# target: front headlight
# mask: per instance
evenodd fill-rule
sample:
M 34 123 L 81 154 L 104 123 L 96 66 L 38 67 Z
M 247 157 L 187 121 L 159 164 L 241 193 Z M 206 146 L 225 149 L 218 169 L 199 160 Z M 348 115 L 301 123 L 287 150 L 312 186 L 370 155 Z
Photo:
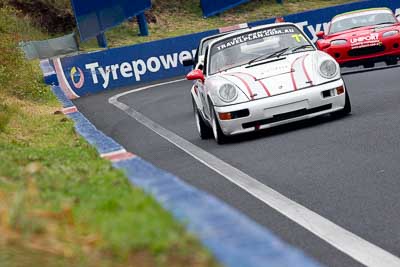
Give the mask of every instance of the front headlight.
M 326 60 L 325 60 L 320 64 L 320 68 L 319 68 L 321 76 L 327 79 L 331 79 L 332 78 L 336 75 L 338 70 L 337 65 L 333 60 L 328 59 Z
M 397 30 L 391 30 L 393 31 L 388 31 L 382 34 L 384 35 L 381 36 L 385 37 L 388 37 L 393 36 L 399 33 L 399 31 Z
M 332 46 L 334 46 L 343 45 L 347 43 L 347 40 L 343 39 L 337 39 L 339 40 L 334 40 L 330 42 Z
M 235 100 L 238 96 L 238 92 L 235 86 L 231 84 L 227 83 L 225 84 L 224 84 L 220 87 L 218 92 L 219 94 L 220 99 L 225 102 L 231 102 Z

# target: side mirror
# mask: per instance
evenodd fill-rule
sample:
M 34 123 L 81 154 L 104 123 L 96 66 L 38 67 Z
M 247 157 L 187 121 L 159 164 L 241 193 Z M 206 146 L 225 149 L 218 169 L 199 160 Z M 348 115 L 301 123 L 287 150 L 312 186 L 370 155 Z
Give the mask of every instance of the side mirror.
M 319 45 L 320 50 L 323 50 L 328 48 L 332 45 L 328 42 L 320 42 Z
M 397 21 L 399 21 L 400 23 L 400 14 L 397 14 L 396 17 Z
M 186 79 L 189 80 L 201 80 L 203 83 L 205 79 L 204 75 L 202 71 L 198 69 L 194 69 L 196 70 L 193 70 L 186 75 Z
M 316 33 L 316 36 L 320 39 L 322 39 L 325 35 L 324 31 L 320 31 Z
M 182 62 L 183 66 L 193 66 L 194 64 L 194 60 L 190 57 L 185 57 L 187 58 L 183 58 Z

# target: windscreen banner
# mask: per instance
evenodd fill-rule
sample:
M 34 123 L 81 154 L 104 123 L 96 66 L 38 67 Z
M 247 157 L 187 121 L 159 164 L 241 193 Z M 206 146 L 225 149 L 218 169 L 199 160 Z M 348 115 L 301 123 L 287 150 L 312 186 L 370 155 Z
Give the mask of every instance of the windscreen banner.
M 110 28 L 118 25 L 124 21 L 143 12 L 151 7 L 151 0 L 113 0 L 115 1 L 107 0 L 71 0 L 72 5 L 77 22 L 81 40 L 85 40 L 94 37 Z
M 201 6 L 203 13 L 203 17 L 208 17 L 216 15 L 239 5 L 251 1 L 249 0 L 226 0 L 222 1 L 210 0 L 201 0 Z
M 150 82 L 184 75 L 190 71 L 191 67 L 184 67 L 182 63 L 183 58 L 195 54 L 199 41 L 203 38 L 218 33 L 218 30 L 204 32 L 124 47 L 111 49 L 69 57 L 54 60 L 54 64 L 60 84 L 67 96 L 73 98 L 117 88 L 134 86 L 144 82 Z M 337 14 L 361 9 L 379 7 L 388 7 L 395 12 L 400 10 L 400 1 L 386 0 L 368 0 L 316 10 L 285 16 L 283 21 L 296 23 L 310 38 L 314 43 L 317 39 L 316 32 L 327 30 L 329 21 Z M 275 23 L 275 18 L 249 23 L 251 27 L 267 24 Z

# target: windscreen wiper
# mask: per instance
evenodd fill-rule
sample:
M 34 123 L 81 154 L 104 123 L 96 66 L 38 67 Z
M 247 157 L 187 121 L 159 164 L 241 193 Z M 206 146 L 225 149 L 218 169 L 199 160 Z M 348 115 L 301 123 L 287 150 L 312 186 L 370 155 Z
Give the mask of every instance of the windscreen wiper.
M 389 24 L 393 24 L 396 22 L 383 22 L 379 23 L 378 23 L 370 26 L 378 25 Z
M 348 28 L 342 31 L 345 31 L 359 28 L 363 27 L 367 27 L 365 26 L 357 26 L 349 28 Z
M 249 61 L 248 64 L 249 65 L 257 61 L 264 60 L 274 57 L 279 57 L 283 54 L 288 50 L 291 48 L 289 47 L 287 47 L 280 50 L 279 50 L 267 55 L 262 55 L 255 58 Z
M 291 52 L 295 52 L 301 49 L 308 48 L 306 47 L 311 47 L 312 49 L 313 46 L 309 44 L 305 44 L 307 45 L 302 45 L 295 48 L 291 50 Z

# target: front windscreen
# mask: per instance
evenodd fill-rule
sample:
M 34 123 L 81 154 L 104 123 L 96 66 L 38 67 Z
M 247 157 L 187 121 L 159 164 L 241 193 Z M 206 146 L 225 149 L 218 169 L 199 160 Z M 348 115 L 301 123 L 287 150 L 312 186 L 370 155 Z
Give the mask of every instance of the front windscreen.
M 361 27 L 377 25 L 392 24 L 396 23 L 396 19 L 390 11 L 382 10 L 384 11 L 371 11 L 358 13 L 350 15 L 343 15 L 343 17 L 339 17 L 333 21 L 329 33 L 331 34 Z
M 204 55 L 209 44 L 217 38 L 221 37 L 219 36 L 213 36 L 213 38 L 210 38 L 204 41 L 202 46 L 201 49 L 202 49 L 200 53 L 200 55 Z
M 270 27 L 242 33 L 224 39 L 213 44 L 210 51 L 209 73 L 212 74 L 242 65 L 251 63 L 261 58 L 271 56 L 271 57 L 275 56 L 275 53 L 282 51 L 282 55 L 279 52 L 279 56 L 286 54 L 292 53 L 299 48 L 299 53 L 303 49 L 314 49 L 302 32 L 296 27 L 291 25 L 284 25 L 271 28 Z

